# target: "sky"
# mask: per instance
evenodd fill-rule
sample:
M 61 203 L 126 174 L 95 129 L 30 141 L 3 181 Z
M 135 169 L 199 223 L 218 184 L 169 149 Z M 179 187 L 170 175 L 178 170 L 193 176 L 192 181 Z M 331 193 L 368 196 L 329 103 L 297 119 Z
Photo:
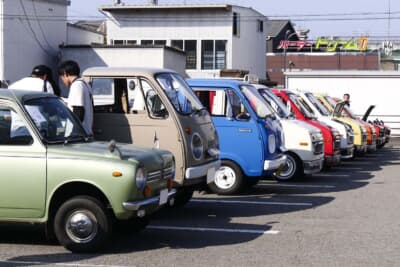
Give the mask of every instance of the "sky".
M 301 1 L 295 0 L 233 0 L 229 1 L 223 0 L 158 0 L 159 5 L 176 4 L 230 4 L 250 7 L 265 15 L 270 19 L 289 19 L 294 23 L 295 29 L 301 29 L 310 30 L 308 35 L 310 40 L 314 40 L 321 36 L 337 36 L 350 39 L 352 37 L 369 36 L 370 39 L 400 41 L 400 0 L 365 0 L 361 1 L 341 0 L 305 0 Z M 98 7 L 102 5 L 112 5 L 115 0 L 71 0 L 71 4 L 68 10 L 69 20 L 92 19 L 101 19 L 105 17 L 98 11 Z M 145 4 L 151 2 L 147 0 L 121 0 L 127 5 L 136 5 Z

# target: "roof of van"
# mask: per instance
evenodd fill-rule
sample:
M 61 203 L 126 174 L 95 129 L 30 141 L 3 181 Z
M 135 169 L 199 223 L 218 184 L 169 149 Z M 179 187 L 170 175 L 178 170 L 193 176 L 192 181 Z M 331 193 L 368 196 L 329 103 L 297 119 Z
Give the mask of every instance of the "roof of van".
M 197 78 L 193 79 L 187 79 L 187 82 L 192 86 L 237 86 L 245 84 L 248 85 L 248 83 L 241 80 L 227 79 L 223 79 L 205 78 Z
M 176 71 L 168 69 L 159 68 L 143 67 L 90 67 L 92 68 L 88 68 L 83 71 L 82 76 L 112 76 L 117 77 L 124 76 L 149 75 L 154 75 L 158 73 L 160 73 L 171 72 L 176 73 Z

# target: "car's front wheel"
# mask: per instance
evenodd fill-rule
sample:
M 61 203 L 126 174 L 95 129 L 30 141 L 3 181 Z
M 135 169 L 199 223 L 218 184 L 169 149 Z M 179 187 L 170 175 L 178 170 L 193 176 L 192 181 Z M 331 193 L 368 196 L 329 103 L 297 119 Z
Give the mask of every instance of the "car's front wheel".
M 240 167 L 231 161 L 227 161 L 223 160 L 220 167 L 215 174 L 214 181 L 209 184 L 209 188 L 215 193 L 223 195 L 233 194 L 238 192 L 242 189 L 243 185 L 244 176 L 242 171 Z
M 291 181 L 302 178 L 304 175 L 303 164 L 300 158 L 299 158 L 295 155 L 290 153 L 286 153 L 287 158 L 286 162 L 282 170 L 273 174 L 274 178 L 279 181 Z
M 56 213 L 54 220 L 54 228 L 55 234 L 60 244 L 71 251 L 83 253 L 96 251 L 103 247 L 111 234 L 112 230 L 112 222 L 111 217 L 102 203 L 98 200 L 92 197 L 86 196 L 77 196 L 68 200 L 62 204 Z

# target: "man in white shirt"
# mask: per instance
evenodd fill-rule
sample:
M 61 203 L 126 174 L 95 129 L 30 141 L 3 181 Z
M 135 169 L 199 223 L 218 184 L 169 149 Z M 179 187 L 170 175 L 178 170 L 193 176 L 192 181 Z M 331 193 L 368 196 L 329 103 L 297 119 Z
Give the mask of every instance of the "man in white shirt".
M 8 88 L 11 89 L 29 90 L 43 92 L 54 94 L 54 91 L 52 85 L 47 81 L 48 77 L 48 71 L 52 71 L 47 66 L 43 65 L 38 65 L 33 68 L 31 75 L 31 77 L 26 77 L 19 80 L 11 84 Z
M 63 82 L 69 89 L 69 93 L 67 101 L 68 106 L 78 117 L 82 123 L 87 133 L 91 135 L 92 134 L 93 114 L 93 104 L 91 87 L 82 79 L 80 77 L 80 67 L 75 61 L 69 60 L 61 63 L 58 69 L 58 73 L 60 77 Z

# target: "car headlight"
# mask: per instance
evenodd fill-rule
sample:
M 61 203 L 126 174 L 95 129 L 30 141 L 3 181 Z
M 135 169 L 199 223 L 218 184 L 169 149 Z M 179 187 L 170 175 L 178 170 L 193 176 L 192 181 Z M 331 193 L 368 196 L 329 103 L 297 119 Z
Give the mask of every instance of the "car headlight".
M 199 160 L 202 158 L 203 154 L 203 141 L 199 134 L 194 132 L 191 138 L 191 148 L 193 156 L 195 160 Z
M 271 134 L 268 137 L 268 145 L 269 153 L 272 154 L 275 152 L 276 148 L 276 140 L 275 135 Z
M 147 173 L 144 168 L 138 168 L 136 172 L 136 185 L 137 189 L 141 190 L 142 189 L 145 187 L 147 180 Z

